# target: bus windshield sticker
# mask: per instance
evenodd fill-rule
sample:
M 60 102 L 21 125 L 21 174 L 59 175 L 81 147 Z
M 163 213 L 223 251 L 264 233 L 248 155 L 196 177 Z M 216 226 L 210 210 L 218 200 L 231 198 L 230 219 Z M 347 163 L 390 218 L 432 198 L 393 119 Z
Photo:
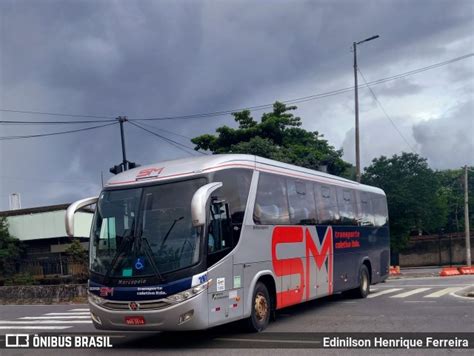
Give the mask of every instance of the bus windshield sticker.
M 234 276 L 233 284 L 233 288 L 240 288 L 241 286 L 241 277 L 240 275 L 238 276 Z
M 132 268 L 123 268 L 122 271 L 122 277 L 132 277 L 133 273 Z
M 135 265 L 134 265 L 136 270 L 142 270 L 145 266 L 144 262 L 144 258 L 142 257 L 138 257 L 135 263 Z
M 217 291 L 224 291 L 225 289 L 225 278 L 217 278 Z

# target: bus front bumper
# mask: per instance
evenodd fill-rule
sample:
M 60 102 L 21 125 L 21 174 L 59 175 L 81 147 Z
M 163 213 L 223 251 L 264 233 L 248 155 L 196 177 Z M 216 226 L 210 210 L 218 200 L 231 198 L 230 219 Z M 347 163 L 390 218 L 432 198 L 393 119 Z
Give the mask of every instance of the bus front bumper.
M 93 321 L 96 328 L 106 330 L 143 331 L 174 331 L 197 330 L 208 328 L 208 311 L 207 290 L 187 300 L 161 309 L 153 310 L 113 310 L 107 309 L 89 299 L 90 310 Z M 144 324 L 139 324 L 131 325 L 130 322 L 138 319 L 143 320 Z

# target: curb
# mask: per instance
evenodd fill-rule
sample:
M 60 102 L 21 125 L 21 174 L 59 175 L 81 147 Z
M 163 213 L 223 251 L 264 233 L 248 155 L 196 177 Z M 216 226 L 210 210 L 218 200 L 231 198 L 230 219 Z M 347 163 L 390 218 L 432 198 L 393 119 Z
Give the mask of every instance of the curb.
M 471 267 L 466 266 L 462 267 L 459 267 L 458 270 L 460 274 L 465 275 L 474 274 L 474 267 Z
M 400 271 L 400 266 L 390 266 L 389 273 L 390 276 L 397 276 L 401 274 Z
M 444 277 L 445 276 L 464 275 L 470 275 L 474 274 L 474 267 L 462 266 L 464 267 L 448 267 L 444 268 L 440 271 L 439 275 Z

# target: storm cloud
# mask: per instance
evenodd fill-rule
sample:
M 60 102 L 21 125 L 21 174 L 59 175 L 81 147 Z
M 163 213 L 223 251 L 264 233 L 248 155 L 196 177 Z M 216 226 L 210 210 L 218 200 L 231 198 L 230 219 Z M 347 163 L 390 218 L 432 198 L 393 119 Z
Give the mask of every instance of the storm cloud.
M 140 118 L 182 115 L 239 108 L 320 93 L 353 85 L 351 43 L 379 33 L 381 39 L 361 45 L 358 52 L 360 68 L 369 81 L 425 66 L 469 53 L 473 47 L 473 3 L 469 1 L 338 1 L 113 1 L 5 0 L 0 3 L 0 108 L 12 109 Z M 108 168 L 121 161 L 118 126 L 112 126 L 84 133 L 15 141 L 0 141 L 1 178 L 0 193 L 0 210 L 8 209 L 8 193 L 21 192 L 23 206 L 51 205 L 98 193 L 101 185 L 101 172 L 108 178 Z M 375 86 L 374 91 L 410 145 L 428 159 L 433 168 L 453 168 L 472 163 L 472 90 L 472 58 L 398 81 Z M 345 94 L 300 104 L 297 113 L 303 120 L 303 128 L 320 131 L 337 148 L 344 148 L 346 160 L 353 162 L 353 94 Z M 410 149 L 380 110 L 367 90 L 361 90 L 361 141 L 364 166 L 382 154 L 393 154 Z M 184 157 L 186 153 L 131 125 L 126 125 L 127 154 L 130 160 L 144 164 L 166 159 Z M 231 115 L 197 120 L 179 120 L 154 122 L 149 124 L 189 137 L 212 132 L 221 124 L 234 125 Z M 1 136 L 60 131 L 72 126 L 33 126 L 1 125 Z M 45 116 L 22 115 L 4 112 L 0 114 L 2 120 L 55 120 Z M 182 143 L 191 146 L 185 138 L 160 132 Z M 450 158 L 453 148 L 464 154 L 458 159 Z M 442 146 L 434 144 L 439 139 L 444 139 Z M 258 111 L 252 114 L 258 118 L 262 112 Z

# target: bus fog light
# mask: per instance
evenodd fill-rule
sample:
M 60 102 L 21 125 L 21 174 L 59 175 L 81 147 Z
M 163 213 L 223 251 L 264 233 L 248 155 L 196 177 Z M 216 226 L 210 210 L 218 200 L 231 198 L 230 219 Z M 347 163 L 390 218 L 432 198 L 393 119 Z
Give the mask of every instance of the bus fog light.
M 194 311 L 195 310 L 191 310 L 183 314 L 179 317 L 179 324 L 182 324 L 188 321 L 193 317 Z

